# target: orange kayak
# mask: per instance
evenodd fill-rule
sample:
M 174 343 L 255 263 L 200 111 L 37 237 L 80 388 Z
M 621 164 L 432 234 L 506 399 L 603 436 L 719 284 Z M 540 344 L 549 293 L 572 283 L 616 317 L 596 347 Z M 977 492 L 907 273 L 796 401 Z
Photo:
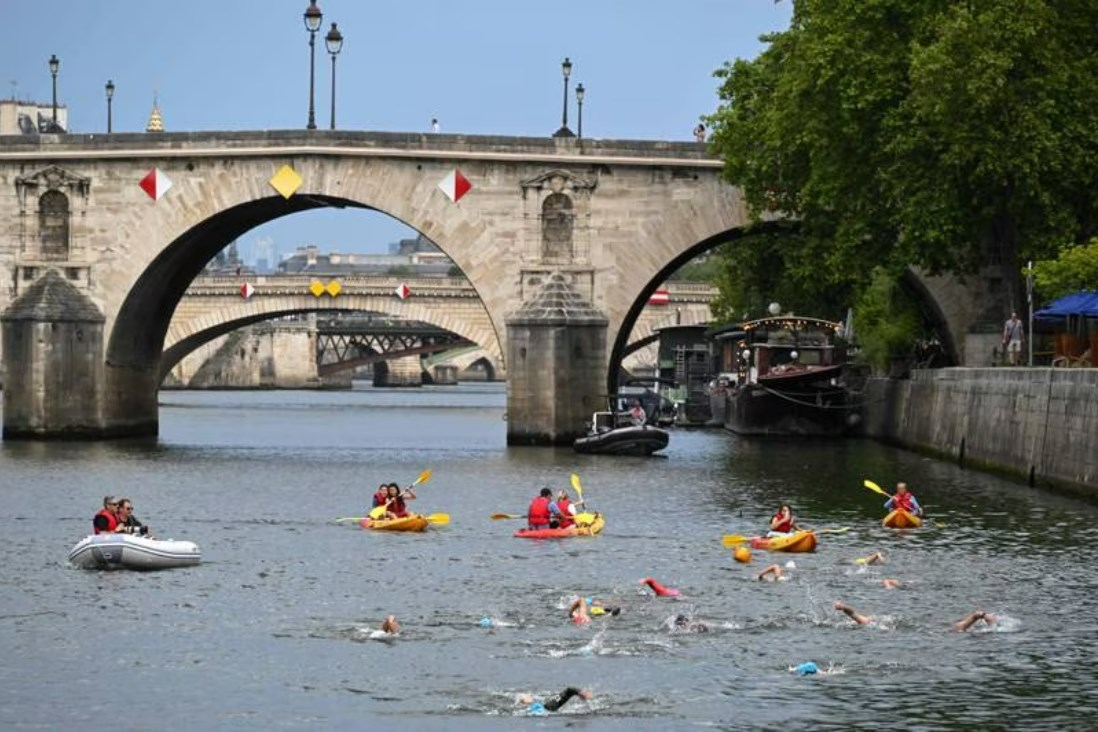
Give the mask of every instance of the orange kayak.
M 922 525 L 922 519 L 915 515 L 900 509 L 893 511 L 886 515 L 882 522 L 884 527 L 893 528 L 916 528 Z
M 785 535 L 767 536 L 757 536 L 750 539 L 750 546 L 755 549 L 801 553 L 813 552 L 817 544 L 817 535 L 811 531 L 797 531 Z
M 405 517 L 392 519 L 363 519 L 360 523 L 361 527 L 374 530 L 416 532 L 423 532 L 427 527 L 429 522 L 425 516 L 417 514 L 411 514 Z

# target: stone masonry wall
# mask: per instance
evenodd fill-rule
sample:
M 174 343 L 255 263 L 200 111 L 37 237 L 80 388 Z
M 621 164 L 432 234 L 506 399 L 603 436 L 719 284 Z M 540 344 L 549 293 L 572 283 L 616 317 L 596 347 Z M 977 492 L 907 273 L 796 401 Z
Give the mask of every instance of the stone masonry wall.
M 955 459 L 961 463 L 1016 475 L 1036 484 L 1055 486 L 1092 497 L 1098 496 L 1098 369 L 978 368 L 915 371 L 911 380 L 872 379 L 867 387 L 866 431 L 871 437 Z

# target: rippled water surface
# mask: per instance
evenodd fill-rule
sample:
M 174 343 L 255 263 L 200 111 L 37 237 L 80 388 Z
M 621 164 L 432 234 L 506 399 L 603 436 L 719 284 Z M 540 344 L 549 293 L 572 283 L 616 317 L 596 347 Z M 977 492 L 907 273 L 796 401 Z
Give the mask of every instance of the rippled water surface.
M 720 431 L 675 431 L 665 459 L 576 456 L 570 449 L 506 449 L 503 387 L 484 385 L 397 391 L 161 393 L 161 438 L 154 443 L 67 444 L 3 443 L 0 458 L 8 553 L 0 581 L 0 726 L 5 728 L 222 729 L 465 729 L 580 726 L 593 729 L 790 728 L 1093 729 L 1098 687 L 1092 659 L 1098 627 L 1098 569 L 1088 550 L 1098 541 L 1098 511 L 1092 506 L 868 442 L 749 442 Z M 194 540 L 205 556 L 199 567 L 142 574 L 72 570 L 65 559 L 106 493 L 128 494 L 159 536 Z M 511 538 L 520 522 L 488 519 L 493 512 L 522 513 L 539 486 L 565 487 L 572 472 L 580 474 L 589 505 L 608 516 L 604 535 L 555 543 Z M 378 481 L 410 482 L 426 468 L 434 470 L 413 507 L 451 515 L 451 523 L 418 535 L 368 532 L 332 519 L 361 514 Z M 751 565 L 737 564 L 719 539 L 725 534 L 756 534 L 783 500 L 810 526 L 851 530 L 823 536 L 814 555 L 754 554 Z M 916 532 L 881 529 L 881 498 L 861 486 L 866 476 L 885 486 L 905 478 L 934 521 Z M 551 694 L 570 684 L 594 690 L 592 702 L 572 702 L 547 719 L 515 720 L 518 693 Z M 563 609 L 573 593 L 598 596 L 624 608 L 620 615 L 577 628 Z M 950 624 L 977 607 L 1001 616 L 995 629 L 951 633 Z M 767 563 L 794 561 L 788 582 L 760 583 L 753 578 Z M 369 637 L 386 613 L 397 614 L 405 630 L 392 642 Z M 838 597 L 877 620 L 858 627 L 831 607 Z M 709 633 L 676 633 L 670 620 L 679 612 L 708 624 Z M 638 582 L 648 576 L 681 590 L 681 598 L 655 598 Z M 797 678 L 787 668 L 809 659 L 834 673 Z M 852 561 L 879 549 L 888 563 L 866 569 Z M 900 589 L 884 589 L 883 578 L 900 578 Z

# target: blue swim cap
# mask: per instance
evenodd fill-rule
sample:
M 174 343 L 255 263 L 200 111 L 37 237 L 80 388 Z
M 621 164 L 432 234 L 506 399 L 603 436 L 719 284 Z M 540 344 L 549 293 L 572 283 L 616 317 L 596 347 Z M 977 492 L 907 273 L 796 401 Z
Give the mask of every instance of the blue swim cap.
M 492 626 L 492 622 L 490 618 L 484 616 L 479 622 L 480 627 L 485 628 L 489 628 Z
M 807 661 L 793 668 L 794 673 L 801 676 L 819 673 L 819 667 L 813 662 Z
M 532 702 L 527 711 L 527 715 L 538 716 L 547 716 L 547 710 L 541 702 Z

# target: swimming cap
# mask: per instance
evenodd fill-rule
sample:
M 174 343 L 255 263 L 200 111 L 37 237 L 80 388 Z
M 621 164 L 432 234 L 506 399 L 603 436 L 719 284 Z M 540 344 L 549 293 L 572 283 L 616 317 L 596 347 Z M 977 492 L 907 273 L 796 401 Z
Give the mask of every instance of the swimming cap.
M 527 710 L 527 714 L 535 716 L 547 716 L 547 710 L 541 702 L 532 702 Z
M 484 628 L 489 628 L 492 624 L 491 618 L 483 617 L 479 622 L 480 626 Z
M 807 661 L 793 668 L 794 673 L 801 676 L 819 673 L 819 667 L 813 662 Z

